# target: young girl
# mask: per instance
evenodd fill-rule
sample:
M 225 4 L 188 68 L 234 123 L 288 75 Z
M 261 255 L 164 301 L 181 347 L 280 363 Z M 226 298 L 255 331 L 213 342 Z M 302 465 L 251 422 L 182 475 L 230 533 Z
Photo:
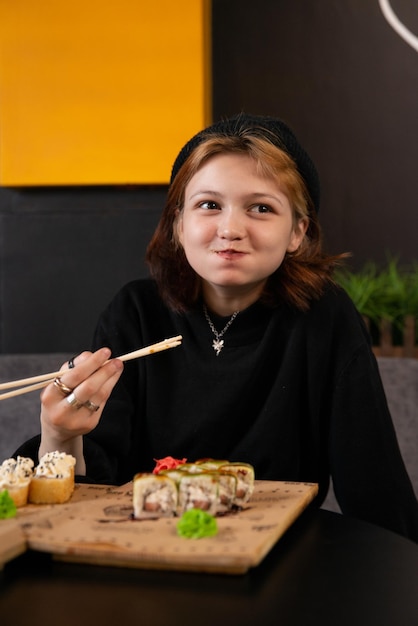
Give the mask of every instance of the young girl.
M 418 506 L 400 454 L 377 367 L 363 322 L 347 295 L 333 283 L 332 270 L 341 257 L 329 257 L 323 252 L 318 221 L 319 183 L 314 165 L 290 129 L 278 119 L 241 114 L 205 129 L 189 141 L 175 160 L 166 205 L 146 254 L 152 278 L 129 283 L 116 296 L 99 320 L 91 352 L 84 352 L 63 368 L 61 377 L 42 394 L 42 437 L 19 452 L 27 454 L 31 445 L 34 456 L 58 449 L 77 457 L 77 473 L 87 480 L 121 484 L 132 479 L 135 472 L 152 470 L 154 459 L 171 456 L 193 460 L 207 456 L 252 463 L 258 479 L 319 482 L 318 506 L 324 501 L 332 475 L 336 496 L 343 512 L 373 522 L 418 540 Z M 182 335 L 182 346 L 124 364 L 117 359 L 106 360 L 175 335 Z

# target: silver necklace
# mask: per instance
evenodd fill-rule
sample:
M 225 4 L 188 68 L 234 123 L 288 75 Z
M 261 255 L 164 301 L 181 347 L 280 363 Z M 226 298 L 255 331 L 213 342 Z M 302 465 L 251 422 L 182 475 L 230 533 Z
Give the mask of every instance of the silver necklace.
M 222 338 L 237 316 L 239 312 L 238 310 L 234 312 L 225 326 L 220 332 L 217 331 L 208 313 L 206 305 L 203 305 L 203 309 L 205 317 L 211 330 L 215 337 L 212 343 L 212 346 L 216 353 L 216 356 L 218 356 L 224 346 L 224 341 Z

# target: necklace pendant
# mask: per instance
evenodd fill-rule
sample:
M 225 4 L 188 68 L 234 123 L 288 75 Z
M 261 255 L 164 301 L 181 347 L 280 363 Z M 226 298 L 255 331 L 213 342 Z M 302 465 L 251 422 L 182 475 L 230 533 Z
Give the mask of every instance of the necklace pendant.
M 203 308 L 204 315 L 209 326 L 212 332 L 215 337 L 212 342 L 212 346 L 217 356 L 219 355 L 224 346 L 224 340 L 220 338 L 225 334 L 239 313 L 238 309 L 233 313 L 229 320 L 224 327 L 222 331 L 218 332 L 217 331 L 211 319 L 210 318 L 205 304 L 204 303 Z
M 224 340 L 220 339 L 214 339 L 212 345 L 213 348 L 216 352 L 216 356 L 218 356 L 224 345 Z

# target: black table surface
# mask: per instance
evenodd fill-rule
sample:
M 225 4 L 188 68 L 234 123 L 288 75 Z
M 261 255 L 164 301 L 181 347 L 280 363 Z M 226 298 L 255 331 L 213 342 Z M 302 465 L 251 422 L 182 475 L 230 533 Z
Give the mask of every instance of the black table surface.
M 242 575 L 228 575 L 144 570 L 57 562 L 46 554 L 29 552 L 7 564 L 1 574 L 0 595 L 0 624 L 13 626 L 85 626 L 160 625 L 203 626 L 220 624 L 236 625 L 331 626 L 418 626 L 418 545 L 393 533 L 369 524 L 324 510 L 307 510 L 280 540 L 259 566 Z

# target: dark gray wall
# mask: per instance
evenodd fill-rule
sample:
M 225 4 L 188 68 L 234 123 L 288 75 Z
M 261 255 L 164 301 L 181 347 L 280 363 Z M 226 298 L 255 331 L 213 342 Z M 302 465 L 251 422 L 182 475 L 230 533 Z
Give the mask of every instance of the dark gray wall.
M 0 353 L 75 352 L 88 348 L 97 317 L 117 290 L 127 281 L 147 275 L 144 256 L 146 245 L 153 232 L 165 198 L 165 188 L 156 187 L 136 189 L 107 188 L 0 190 Z

